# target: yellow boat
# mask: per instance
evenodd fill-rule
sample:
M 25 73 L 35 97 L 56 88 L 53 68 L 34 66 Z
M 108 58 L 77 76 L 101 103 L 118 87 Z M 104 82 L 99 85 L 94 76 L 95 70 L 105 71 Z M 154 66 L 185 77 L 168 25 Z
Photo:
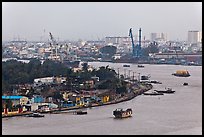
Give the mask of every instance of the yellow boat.
M 177 70 L 175 74 L 174 72 L 172 75 L 182 77 L 189 77 L 190 75 L 188 71 L 186 70 Z

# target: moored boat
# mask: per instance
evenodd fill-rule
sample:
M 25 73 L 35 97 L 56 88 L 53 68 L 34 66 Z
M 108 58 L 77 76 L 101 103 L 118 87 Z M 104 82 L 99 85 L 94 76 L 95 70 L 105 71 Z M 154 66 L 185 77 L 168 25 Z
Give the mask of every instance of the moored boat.
M 144 68 L 144 66 L 142 65 L 138 65 L 138 68 Z
M 165 94 L 161 93 L 155 91 L 153 92 L 145 92 L 142 94 L 147 95 L 163 95 Z
M 159 93 L 174 93 L 175 91 L 171 89 L 173 88 L 168 88 L 165 90 L 153 90 Z
M 87 111 L 86 111 L 78 110 L 80 111 L 76 111 L 75 114 L 80 115 L 88 114 L 87 113 Z
M 126 64 L 124 65 L 122 66 L 124 67 L 129 67 L 131 66 Z
M 160 84 L 161 84 L 163 83 L 156 80 L 152 80 L 148 83 Z
M 31 117 L 43 117 L 45 116 L 39 113 L 33 113 L 26 116 Z
M 117 108 L 117 109 L 113 111 L 113 116 L 114 114 L 115 118 L 123 118 L 130 117 L 132 114 L 132 110 L 133 109 L 129 108 L 125 110 L 124 110 L 121 108 Z

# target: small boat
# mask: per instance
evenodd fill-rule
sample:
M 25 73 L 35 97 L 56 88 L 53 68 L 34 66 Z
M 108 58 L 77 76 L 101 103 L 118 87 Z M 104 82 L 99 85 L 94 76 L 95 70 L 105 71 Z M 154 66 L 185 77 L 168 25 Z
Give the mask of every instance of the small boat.
M 161 84 L 163 83 L 156 80 L 152 80 L 148 83 L 160 84 Z
M 43 117 L 45 116 L 39 113 L 33 113 L 26 116 L 31 117 Z
M 145 76 L 147 75 L 142 75 L 141 78 L 141 80 L 149 80 L 150 76 L 150 75 Z
M 165 95 L 163 93 L 159 93 L 155 91 L 153 92 L 145 92 L 142 94 L 147 95 Z
M 126 64 L 124 65 L 122 66 L 124 67 L 129 67 L 131 66 Z
M 165 89 L 167 90 L 153 90 L 159 93 L 174 93 L 175 91 L 170 88 Z
M 78 110 L 80 111 L 76 111 L 75 114 L 80 115 L 87 114 L 87 111 Z
M 130 117 L 132 114 L 132 110 L 133 109 L 129 108 L 125 110 L 124 110 L 121 108 L 117 108 L 117 109 L 113 111 L 113 116 L 114 114 L 115 118 L 123 118 Z
M 174 72 L 172 75 L 180 77 L 189 77 L 190 75 L 188 71 L 186 70 L 177 70 L 175 74 Z
M 184 81 L 183 85 L 186 86 L 189 84 L 185 82 Z
M 142 65 L 138 65 L 138 68 L 144 68 L 144 66 Z

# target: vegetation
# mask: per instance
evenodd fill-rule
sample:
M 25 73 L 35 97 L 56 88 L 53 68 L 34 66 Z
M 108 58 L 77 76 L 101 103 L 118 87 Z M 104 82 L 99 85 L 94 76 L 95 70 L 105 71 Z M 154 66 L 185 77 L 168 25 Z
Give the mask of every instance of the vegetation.
M 35 78 L 54 76 L 67 76 L 68 71 L 70 74 L 71 72 L 68 67 L 67 69 L 62 63 L 49 60 L 46 60 L 42 65 L 40 61 L 41 60 L 34 59 L 27 63 L 28 64 L 24 63 L 14 60 L 11 60 L 6 62 L 2 62 L 2 91 L 11 90 L 11 85 L 16 84 L 34 83 L 33 82 Z
M 117 47 L 113 46 L 105 46 L 101 48 L 100 51 L 101 53 L 107 55 L 111 57 L 116 53 Z
M 2 90 L 3 92 L 8 91 L 12 91 L 14 87 L 14 85 L 19 84 L 32 84 L 35 78 L 47 77 L 54 76 L 62 76 L 67 77 L 67 87 L 70 87 L 70 89 L 74 89 L 78 90 L 79 89 L 79 85 L 85 81 L 90 80 L 94 76 L 99 77 L 100 81 L 100 82 L 96 84 L 95 88 L 102 89 L 107 89 L 116 90 L 117 88 L 118 92 L 121 92 L 119 87 L 124 87 L 125 85 L 121 83 L 118 77 L 116 72 L 108 66 L 103 66 L 98 69 L 98 70 L 94 69 L 93 71 L 88 71 L 88 66 L 85 62 L 83 65 L 82 71 L 74 72 L 69 68 L 65 67 L 62 63 L 56 61 L 46 60 L 42 65 L 39 60 L 35 59 L 34 59 L 29 62 L 30 63 L 25 63 L 19 62 L 15 60 L 11 60 L 6 62 L 2 62 Z M 43 87 L 42 91 L 46 91 L 50 89 L 50 88 Z M 31 89 L 32 93 L 36 93 L 38 92 Z

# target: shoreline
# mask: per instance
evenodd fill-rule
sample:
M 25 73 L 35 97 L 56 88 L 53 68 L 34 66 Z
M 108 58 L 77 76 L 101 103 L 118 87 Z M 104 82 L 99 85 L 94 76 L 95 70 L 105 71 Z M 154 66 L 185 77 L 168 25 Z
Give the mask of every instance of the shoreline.
M 145 92 L 153 88 L 152 84 L 146 84 L 144 85 L 138 89 L 133 89 L 133 91 L 130 91 L 132 92 L 126 94 L 122 97 L 117 99 L 118 100 L 113 100 L 105 103 L 99 104 L 95 104 L 97 103 L 90 105 L 92 106 L 76 106 L 65 108 L 59 108 L 53 109 L 49 111 L 39 112 L 40 113 L 46 113 L 55 114 L 55 112 L 59 112 L 59 113 L 63 111 L 71 110 L 75 110 L 89 108 L 103 106 L 107 105 L 116 104 L 121 102 L 128 101 Z M 15 114 L 2 114 L 2 118 L 11 117 L 19 116 L 23 116 L 34 113 L 35 112 L 29 111 L 28 112 L 24 112 Z

